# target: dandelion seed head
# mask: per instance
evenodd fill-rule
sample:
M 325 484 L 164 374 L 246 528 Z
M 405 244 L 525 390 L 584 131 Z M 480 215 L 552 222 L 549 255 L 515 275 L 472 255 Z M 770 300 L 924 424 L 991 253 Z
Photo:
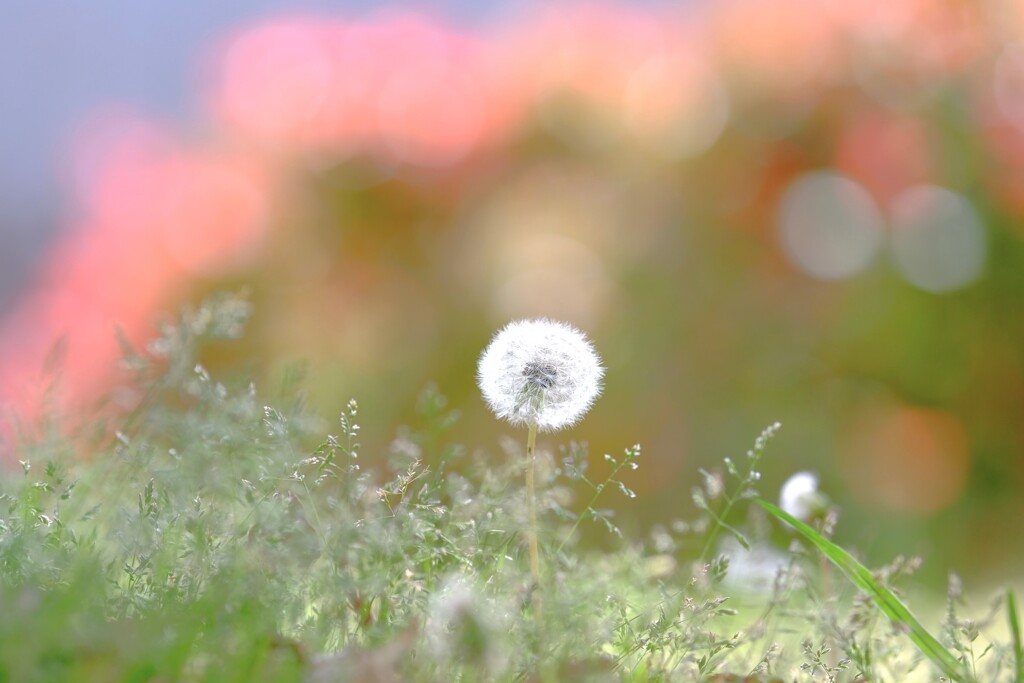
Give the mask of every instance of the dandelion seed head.
M 596 353 L 584 334 L 570 325 L 547 319 L 513 321 L 498 332 L 480 357 L 477 376 L 479 386 L 487 403 L 496 416 L 515 425 L 536 425 L 540 431 L 553 431 L 565 428 L 575 423 L 585 414 L 599 394 L 604 370 Z
M 827 503 L 824 497 L 818 490 L 818 477 L 810 472 L 802 471 L 794 474 L 785 482 L 780 493 L 780 506 L 785 512 L 802 521 L 806 521 L 827 507 Z
M 553 388 L 558 378 L 557 370 L 553 364 L 543 361 L 530 361 L 525 364 L 522 373 L 524 378 L 530 390 L 535 391 L 545 391 Z

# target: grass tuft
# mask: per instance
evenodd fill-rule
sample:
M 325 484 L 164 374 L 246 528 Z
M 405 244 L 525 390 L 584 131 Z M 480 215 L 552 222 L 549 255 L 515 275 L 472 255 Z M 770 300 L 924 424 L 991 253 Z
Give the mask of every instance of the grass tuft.
M 962 662 L 955 657 L 933 636 L 926 630 L 903 602 L 888 588 L 874 577 L 871 572 L 844 549 L 833 543 L 809 526 L 768 501 L 757 499 L 757 503 L 778 519 L 790 525 L 814 545 L 861 590 L 871 599 L 874 603 L 894 624 L 905 629 L 908 636 L 921 653 L 931 661 L 945 676 L 962 683 L 975 683 L 974 677 L 967 671 Z
M 203 365 L 204 346 L 239 336 L 250 307 L 227 296 L 183 312 L 145 351 L 126 350 L 136 404 L 129 414 L 105 416 L 107 438 L 60 429 L 55 420 L 41 438 L 16 445 L 21 467 L 0 482 L 0 683 L 137 681 L 319 683 L 341 680 L 380 680 L 424 683 L 488 681 L 707 682 L 907 681 L 924 672 L 912 643 L 950 679 L 1022 683 L 1019 621 L 1014 594 L 1005 597 L 1014 643 L 985 647 L 979 635 L 988 624 L 956 617 L 961 585 L 951 580 L 947 635 L 972 672 L 924 630 L 892 592 L 843 550 L 769 503 L 760 504 L 808 537 L 870 598 L 833 583 L 822 559 L 775 546 L 746 503 L 757 498 L 764 452 L 777 424 L 764 431 L 744 458 L 726 459 L 692 492 L 697 517 L 654 526 L 645 537 L 613 522 L 612 499 L 627 507 L 636 496 L 631 479 L 642 458 L 639 445 L 605 457 L 596 475 L 585 444 L 536 443 L 536 541 L 545 560 L 544 613 L 533 610 L 523 449 L 514 439 L 501 442 L 504 453 L 464 447 L 456 439 L 458 414 L 434 388 L 423 391 L 414 423 L 397 428 L 388 448 L 366 453 L 359 445 L 363 415 L 353 400 L 331 421 L 310 413 L 294 374 L 269 392 L 244 377 L 221 377 Z M 911 575 L 917 561 L 898 558 L 880 574 L 888 584 Z M 896 640 L 876 626 L 884 620 L 872 601 L 912 639 Z

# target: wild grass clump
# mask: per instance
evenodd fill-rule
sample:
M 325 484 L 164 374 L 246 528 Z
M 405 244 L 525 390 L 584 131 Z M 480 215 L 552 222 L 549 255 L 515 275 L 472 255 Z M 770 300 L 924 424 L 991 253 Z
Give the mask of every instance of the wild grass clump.
M 308 412 L 294 387 L 270 401 L 253 383 L 215 378 L 197 362 L 203 344 L 240 335 L 249 306 L 224 296 L 180 315 L 142 354 L 128 354 L 138 406 L 87 437 L 54 431 L 17 447 L 21 470 L 3 480 L 0 505 L 0 681 L 634 681 L 895 681 L 951 675 L 963 681 L 1021 681 L 1021 649 L 1015 600 L 1007 596 L 1012 643 L 983 644 L 983 624 L 958 617 L 960 595 L 953 590 L 939 640 L 911 617 L 893 588 L 914 569 L 908 560 L 872 574 L 826 538 L 829 524 L 810 525 L 762 501 L 809 541 L 783 553 L 747 530 L 738 511 L 757 496 L 758 465 L 776 425 L 763 434 L 747 458 L 725 464 L 724 474 L 706 473 L 695 518 L 655 528 L 647 539 L 623 537 L 606 507 L 610 496 L 633 499 L 628 475 L 643 462 L 639 445 L 605 457 L 611 465 L 607 478 L 592 478 L 585 445 L 569 442 L 557 453 L 535 451 L 536 530 L 530 524 L 526 450 L 510 440 L 495 454 L 468 451 L 452 438 L 457 416 L 435 390 L 420 396 L 420 425 L 399 429 L 386 453 L 360 452 L 357 402 L 346 404 L 332 427 Z M 760 547 L 769 559 L 763 590 L 737 568 Z M 595 521 L 609 530 L 609 551 L 581 546 L 578 529 Z M 832 572 L 813 545 L 856 578 L 860 596 Z M 528 540 L 534 532 L 546 567 L 542 575 L 531 572 Z M 723 532 L 739 544 L 728 557 L 715 542 Z

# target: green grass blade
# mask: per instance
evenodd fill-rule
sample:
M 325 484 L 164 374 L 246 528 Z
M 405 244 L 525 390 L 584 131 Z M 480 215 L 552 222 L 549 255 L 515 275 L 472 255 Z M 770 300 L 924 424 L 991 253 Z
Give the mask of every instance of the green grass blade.
M 1024 683 L 1024 648 L 1022 648 L 1022 644 L 1020 623 L 1016 601 L 1015 594 L 1012 589 L 1007 589 L 1007 603 L 1008 619 L 1013 643 L 1015 667 L 1014 683 Z
M 964 683 L 975 683 L 974 679 L 958 659 L 951 654 L 938 640 L 927 631 L 894 593 L 875 579 L 871 572 L 840 546 L 833 543 L 809 526 L 772 504 L 762 499 L 757 499 L 757 503 L 777 518 L 793 527 L 817 547 L 896 624 L 906 629 L 907 634 L 923 655 L 929 659 L 950 679 Z

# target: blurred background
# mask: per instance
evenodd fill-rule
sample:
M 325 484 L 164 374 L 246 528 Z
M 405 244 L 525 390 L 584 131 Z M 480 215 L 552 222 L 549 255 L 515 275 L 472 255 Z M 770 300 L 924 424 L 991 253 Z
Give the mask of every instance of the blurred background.
M 412 420 L 417 396 L 432 381 L 464 415 L 456 437 L 471 448 L 494 451 L 509 427 L 489 415 L 473 383 L 477 356 L 497 328 L 515 317 L 553 316 L 588 332 L 608 367 L 606 393 L 575 430 L 542 437 L 544 447 L 585 439 L 596 457 L 641 442 L 642 466 L 629 480 L 640 496 L 619 506 L 623 526 L 637 531 L 693 515 L 688 496 L 701 468 L 742 456 L 764 426 L 778 419 L 785 425 L 765 460 L 763 491 L 770 498 L 795 470 L 813 470 L 842 512 L 837 537 L 878 565 L 901 553 L 923 555 L 929 581 L 940 587 L 949 568 L 985 584 L 1019 575 L 1024 545 L 1015 526 L 1024 510 L 1024 7 L 1008 0 L 731 0 L 613 4 L 438 2 L 387 6 L 369 2 L 130 3 L 98 0 L 88 3 L 0 3 L 0 397 L 6 417 L 37 415 L 48 362 L 60 338 L 60 405 L 69 411 L 89 405 L 123 379 L 115 330 L 141 345 L 166 313 L 220 289 L 245 289 L 257 310 L 247 339 L 209 362 L 257 373 L 269 396 L 294 364 L 307 363 L 309 401 L 327 418 L 357 397 L 367 458 L 387 447 L 397 424 Z

